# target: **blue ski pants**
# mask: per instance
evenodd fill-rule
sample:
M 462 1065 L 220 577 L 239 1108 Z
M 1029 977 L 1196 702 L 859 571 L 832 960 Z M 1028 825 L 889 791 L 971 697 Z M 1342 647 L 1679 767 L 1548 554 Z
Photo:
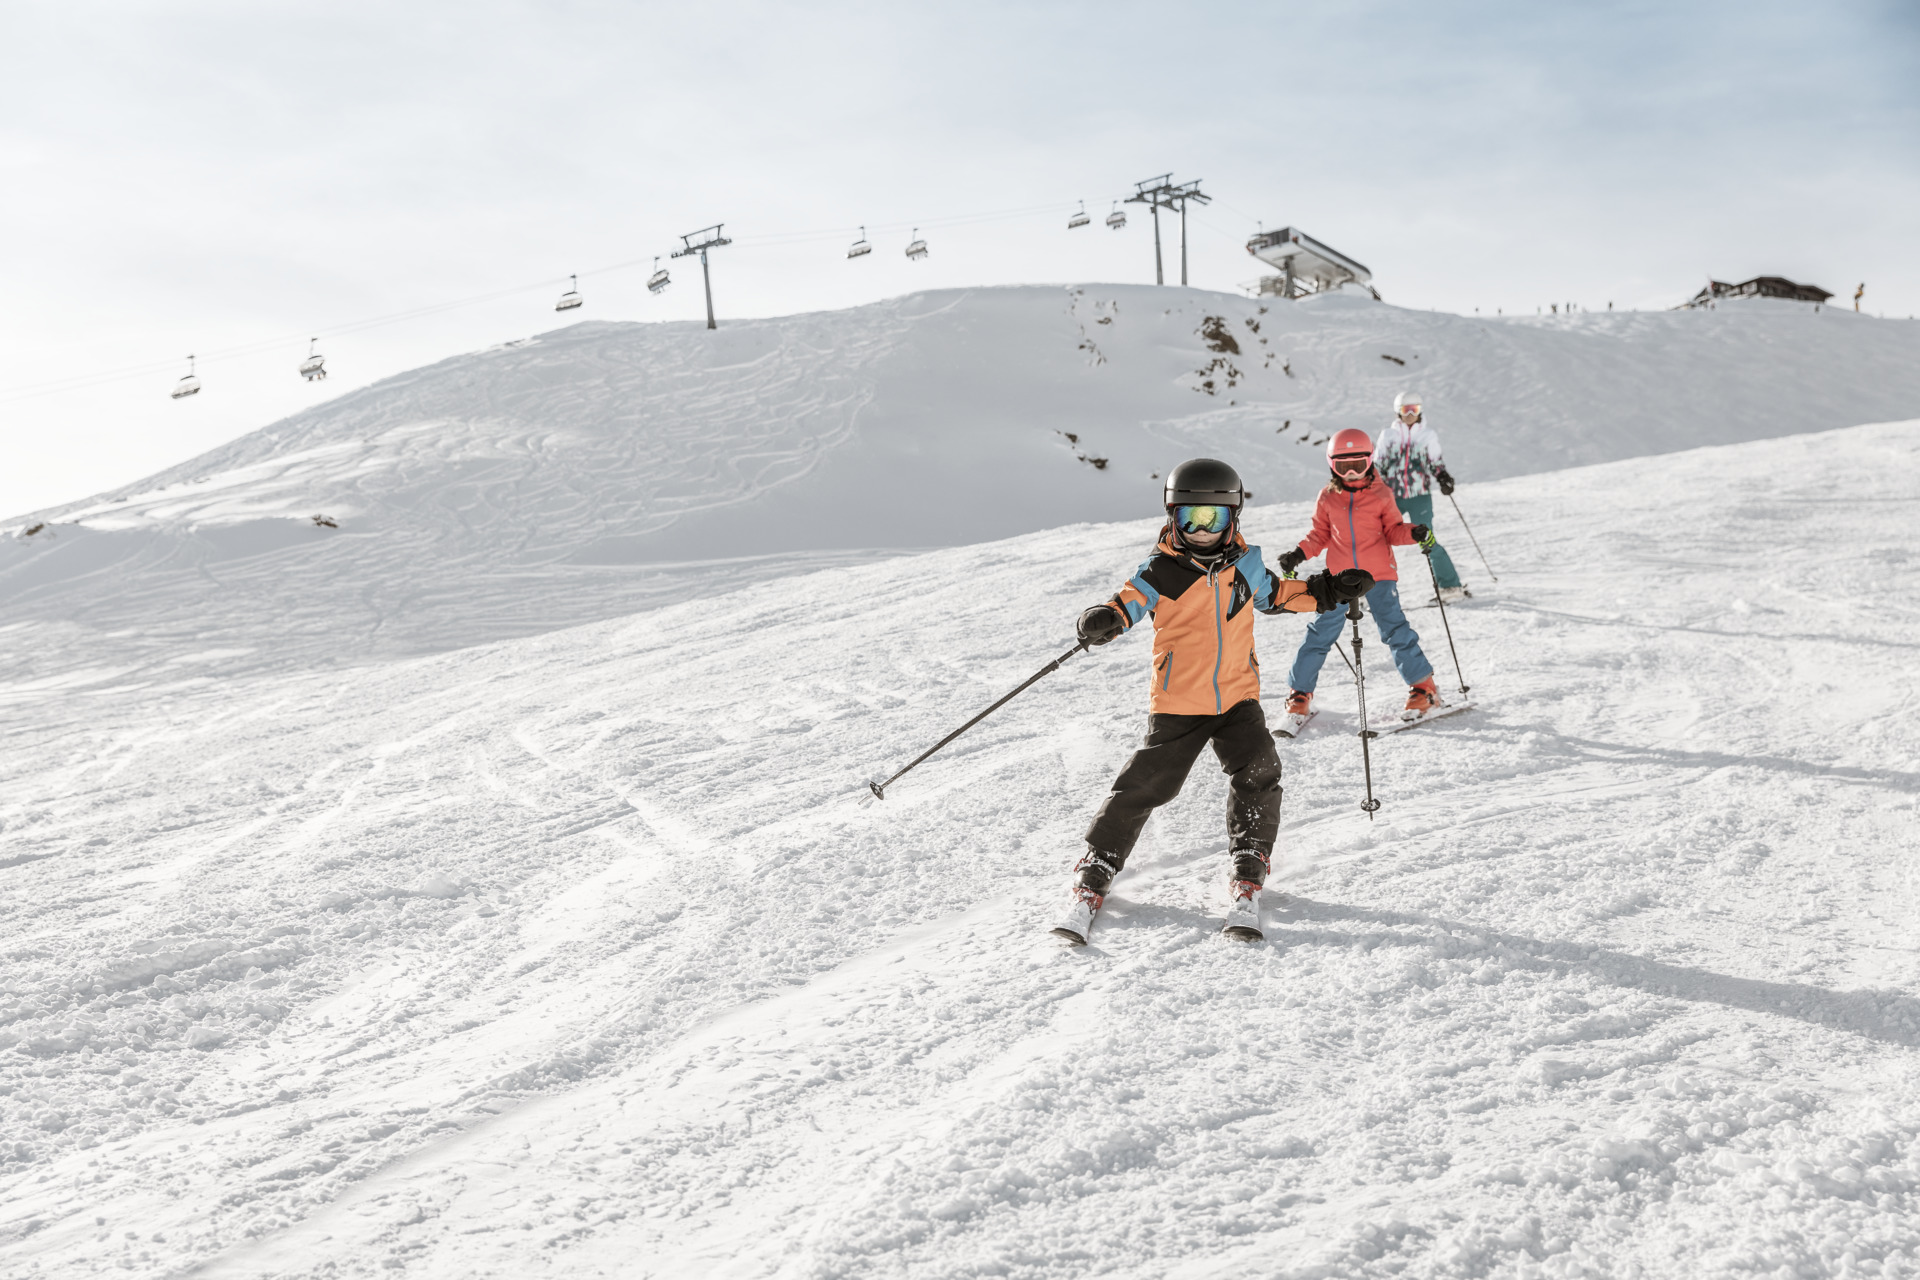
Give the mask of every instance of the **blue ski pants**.
M 1418 637 L 1405 614 L 1399 600 L 1396 581 L 1384 581 L 1376 584 L 1365 597 L 1367 607 L 1373 616 L 1382 640 L 1390 650 L 1397 669 L 1409 686 L 1432 676 L 1433 668 L 1420 647 Z M 1328 651 L 1340 638 L 1346 623 L 1346 612 L 1344 608 L 1316 615 L 1308 627 L 1289 674 L 1290 689 L 1302 692 L 1313 692 Z
M 1400 511 L 1414 523 L 1433 527 L 1433 497 L 1431 493 L 1395 498 Z M 1437 542 L 1431 552 L 1433 573 L 1440 588 L 1454 588 L 1462 585 L 1454 565 L 1444 547 Z

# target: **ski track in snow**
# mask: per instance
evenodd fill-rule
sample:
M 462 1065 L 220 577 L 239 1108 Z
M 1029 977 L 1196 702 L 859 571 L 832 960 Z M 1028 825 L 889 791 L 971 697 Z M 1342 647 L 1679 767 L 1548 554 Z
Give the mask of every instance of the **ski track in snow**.
M 1100 525 L 785 578 L 636 616 L 425 657 L 220 678 L 222 655 L 160 671 L 138 642 L 96 641 L 93 672 L 11 686 L 0 756 L 0 1275 L 830 1277 L 1913 1276 L 1920 1268 L 1920 878 L 1915 874 L 1920 571 L 1905 531 L 1920 500 L 1920 421 L 1618 462 L 1460 490 L 1501 581 L 1489 582 L 1446 511 L 1438 525 L 1477 596 L 1450 613 L 1480 710 L 1375 743 L 1379 821 L 1364 819 L 1350 683 L 1332 662 L 1315 725 L 1283 750 L 1287 793 L 1265 945 L 1223 940 L 1222 783 L 1207 766 L 1151 825 L 1084 951 L 1045 938 L 1087 818 L 1143 727 L 1147 645 L 1128 637 L 1047 679 L 870 805 L 863 788 L 1064 649 L 1076 610 L 1110 592 L 1146 551 L 1155 522 Z M 1279 549 L 1305 528 L 1306 504 L 1252 508 L 1252 540 Z M 1275 699 L 1302 622 L 1262 618 L 1257 631 Z M 1378 715 L 1401 688 L 1367 630 Z M 1412 615 L 1449 689 L 1437 613 Z

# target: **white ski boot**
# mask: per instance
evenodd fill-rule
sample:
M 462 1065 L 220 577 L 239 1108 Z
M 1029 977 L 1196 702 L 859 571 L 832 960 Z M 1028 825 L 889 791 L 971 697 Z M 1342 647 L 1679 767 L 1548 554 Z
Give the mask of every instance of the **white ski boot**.
M 1290 691 L 1280 725 L 1274 731 L 1275 737 L 1295 738 L 1315 714 L 1310 705 L 1314 694 Z
M 1089 938 L 1093 921 L 1104 902 L 1104 895 L 1079 885 L 1071 888 L 1069 905 L 1051 932 L 1073 946 L 1084 946 Z
M 1265 938 L 1260 926 L 1261 885 L 1245 880 L 1233 880 L 1229 882 L 1230 902 L 1222 933 L 1229 937 L 1247 941 L 1259 941 Z

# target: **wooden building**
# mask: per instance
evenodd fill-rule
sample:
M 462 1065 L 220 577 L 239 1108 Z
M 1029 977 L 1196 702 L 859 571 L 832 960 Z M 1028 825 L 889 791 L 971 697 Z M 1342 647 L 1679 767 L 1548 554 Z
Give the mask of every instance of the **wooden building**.
M 1814 285 L 1796 283 L 1781 277 L 1760 276 L 1735 284 L 1710 280 L 1707 286 L 1692 298 L 1674 309 L 1698 308 L 1723 298 L 1748 297 L 1773 297 L 1817 303 L 1825 302 L 1832 296 L 1830 292 Z

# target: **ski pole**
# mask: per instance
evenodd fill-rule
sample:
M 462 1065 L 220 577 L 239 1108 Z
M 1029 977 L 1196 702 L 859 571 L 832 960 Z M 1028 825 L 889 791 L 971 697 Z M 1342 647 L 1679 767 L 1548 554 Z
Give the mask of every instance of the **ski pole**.
M 870 782 L 869 786 L 875 799 L 884 799 L 884 791 L 902 776 L 920 764 L 1045 676 L 1058 669 L 1076 654 L 1088 650 L 1088 642 L 1082 641 L 1058 658 L 1052 661 L 1012 690 L 963 724 L 883 782 Z
M 1456 500 L 1449 492 L 1448 497 L 1469 536 L 1491 579 L 1497 582 L 1499 578 L 1492 571 L 1476 538 L 1473 534 L 1470 526 L 1460 509 Z
M 1449 645 L 1450 652 L 1456 667 L 1456 675 L 1459 682 L 1459 691 L 1464 698 L 1469 693 L 1469 687 L 1465 681 L 1452 635 L 1443 599 L 1431 558 L 1432 553 L 1430 548 L 1423 547 L 1422 550 L 1427 562 L 1435 594 L 1435 601 L 1439 608 Z
M 1373 797 L 1371 784 L 1370 741 L 1377 735 L 1368 728 L 1364 688 L 1364 676 L 1361 661 L 1362 642 L 1358 623 L 1363 614 L 1358 599 L 1349 602 L 1347 615 L 1352 627 L 1353 666 L 1358 697 L 1360 725 L 1359 735 L 1363 749 L 1363 762 L 1366 784 L 1366 799 L 1361 807 L 1368 813 L 1370 821 L 1382 804 Z

